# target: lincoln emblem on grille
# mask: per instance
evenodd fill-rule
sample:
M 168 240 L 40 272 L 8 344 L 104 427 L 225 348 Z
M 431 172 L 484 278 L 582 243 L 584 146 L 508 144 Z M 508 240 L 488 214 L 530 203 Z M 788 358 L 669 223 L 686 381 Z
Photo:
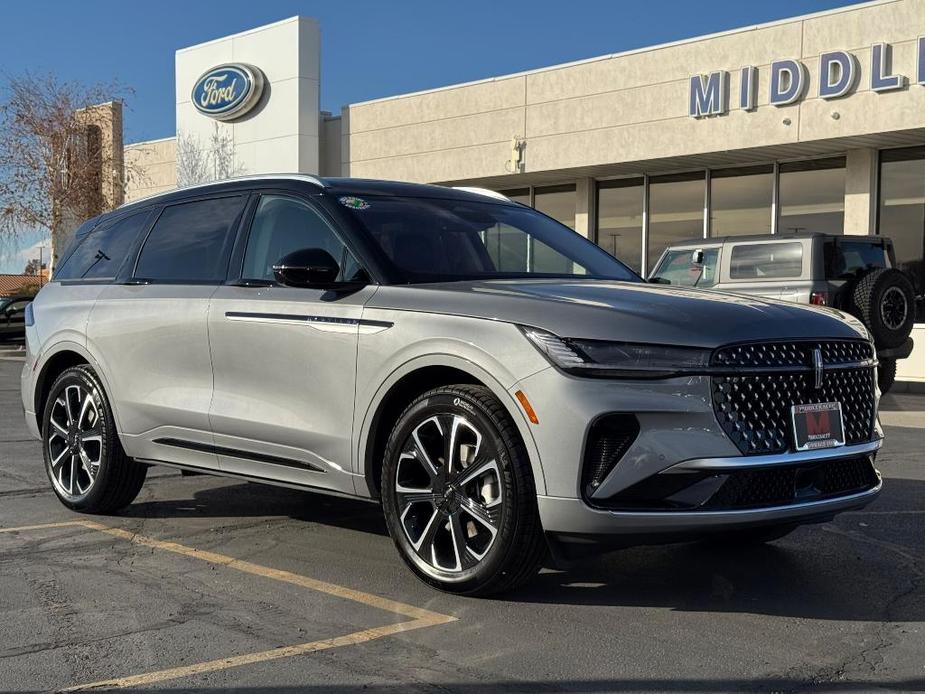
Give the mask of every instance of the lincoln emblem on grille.
M 813 349 L 813 363 L 815 379 L 814 380 L 814 388 L 818 390 L 818 389 L 822 388 L 824 372 L 822 353 L 821 349 L 817 347 Z

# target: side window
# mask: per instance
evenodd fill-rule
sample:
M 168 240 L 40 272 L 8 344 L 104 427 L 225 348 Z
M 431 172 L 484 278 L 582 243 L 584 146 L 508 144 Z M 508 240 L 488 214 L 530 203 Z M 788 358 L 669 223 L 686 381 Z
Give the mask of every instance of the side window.
M 340 264 L 342 279 L 352 279 L 360 269 L 353 257 L 328 224 L 308 203 L 286 196 L 266 195 L 261 197 L 253 221 L 245 252 L 243 271 L 243 279 L 274 281 L 273 267 L 281 258 L 297 250 L 315 248 L 326 250 Z
M 717 279 L 717 264 L 719 253 L 719 248 L 707 248 L 699 252 L 695 249 L 669 251 L 662 262 L 652 275 L 665 280 L 674 285 L 705 288 L 715 286 Z
M 824 248 L 824 256 L 826 268 L 826 279 L 832 280 L 845 279 L 850 279 L 865 271 L 872 269 L 883 268 L 887 266 L 887 255 L 885 249 L 878 244 L 861 242 L 845 241 L 826 240 Z
M 757 280 L 799 277 L 802 273 L 803 245 L 798 242 L 781 243 L 741 244 L 733 246 L 730 259 L 730 278 L 734 280 Z
M 146 226 L 149 209 L 129 216 L 108 225 L 104 224 L 93 231 L 83 240 L 59 271 L 55 272 L 55 280 L 115 278 L 129 251 Z
M 172 205 L 164 209 L 147 238 L 141 251 L 135 273 L 136 278 L 156 281 L 191 282 L 218 282 L 225 278 L 228 254 L 232 240 L 234 224 L 244 208 L 247 196 L 233 196 Z
M 21 300 L 12 302 L 3 310 L 10 315 L 16 314 L 20 314 L 24 312 L 29 303 L 31 303 L 31 300 Z

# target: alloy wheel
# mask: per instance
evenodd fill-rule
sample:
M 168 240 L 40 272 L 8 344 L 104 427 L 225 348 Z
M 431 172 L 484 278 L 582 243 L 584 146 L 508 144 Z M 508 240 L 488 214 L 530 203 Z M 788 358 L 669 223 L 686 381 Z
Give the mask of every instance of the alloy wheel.
M 461 573 L 475 567 L 489 552 L 499 531 L 504 501 L 496 451 L 488 436 L 484 436 L 470 420 L 458 414 L 437 414 L 417 424 L 402 446 L 395 477 L 395 489 L 401 526 L 413 550 L 430 569 L 445 573 Z
M 101 415 L 98 404 L 92 392 L 79 385 L 68 385 L 58 395 L 52 407 L 46 434 L 46 444 L 49 455 L 50 477 L 58 493 L 70 500 L 78 499 L 86 495 L 92 488 L 99 474 L 103 453 Z
M 906 296 L 900 288 L 896 286 L 891 286 L 885 291 L 881 300 L 881 313 L 885 326 L 891 330 L 897 330 L 902 327 L 906 320 L 908 315 L 909 308 Z

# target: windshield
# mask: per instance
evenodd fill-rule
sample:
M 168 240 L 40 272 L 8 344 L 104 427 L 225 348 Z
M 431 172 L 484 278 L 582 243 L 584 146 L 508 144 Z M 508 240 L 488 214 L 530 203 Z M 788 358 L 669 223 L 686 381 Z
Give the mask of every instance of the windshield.
M 520 206 L 445 199 L 367 196 L 362 199 L 353 197 L 341 198 L 342 203 L 361 227 L 365 229 L 390 262 L 402 283 L 419 283 L 487 279 L 532 278 L 605 279 L 641 282 L 638 275 L 594 244 L 555 221 L 529 208 Z
M 719 248 L 708 248 L 706 249 L 693 249 L 671 250 L 666 253 L 657 268 L 652 274 L 653 278 L 657 278 L 669 284 L 690 287 L 711 287 L 715 285 L 717 280 L 717 265 Z

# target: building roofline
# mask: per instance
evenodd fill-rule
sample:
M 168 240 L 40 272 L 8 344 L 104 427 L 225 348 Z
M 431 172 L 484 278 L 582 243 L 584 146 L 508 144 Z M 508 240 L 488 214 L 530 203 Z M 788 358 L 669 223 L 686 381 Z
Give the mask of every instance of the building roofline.
M 174 136 L 170 136 L 148 140 L 140 141 L 129 143 L 125 143 L 122 148 L 127 148 L 140 145 L 153 144 L 170 140 L 176 140 L 177 138 L 175 134 Z
M 220 42 L 249 35 L 289 23 L 304 21 L 318 24 L 318 20 L 313 18 L 296 15 L 281 20 L 242 31 L 202 42 L 176 50 L 174 54 L 178 54 Z
M 614 53 L 501 75 L 390 96 L 377 98 L 348 104 L 348 107 L 368 105 L 411 97 L 511 79 L 591 63 L 625 57 L 702 41 L 803 21 L 853 11 L 864 8 L 892 4 L 900 0 L 869 0 L 817 12 L 711 33 Z

